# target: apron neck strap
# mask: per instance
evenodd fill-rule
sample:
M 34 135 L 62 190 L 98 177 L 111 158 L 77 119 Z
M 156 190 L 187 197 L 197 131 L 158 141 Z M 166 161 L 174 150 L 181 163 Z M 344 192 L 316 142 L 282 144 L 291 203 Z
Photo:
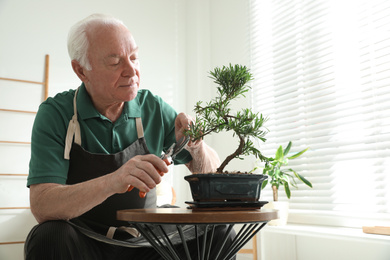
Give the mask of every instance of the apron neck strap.
M 78 88 L 75 93 L 74 99 L 73 100 L 74 114 L 72 118 L 69 122 L 65 141 L 64 158 L 69 161 L 70 156 L 70 152 L 73 140 L 73 136 L 74 138 L 74 142 L 81 146 L 81 141 L 80 126 L 77 117 L 77 106 L 76 104 L 77 96 L 79 89 L 80 88 Z
M 142 138 L 143 136 L 144 138 L 144 133 L 143 128 L 142 121 L 140 117 L 137 117 L 136 120 L 136 124 L 138 139 Z

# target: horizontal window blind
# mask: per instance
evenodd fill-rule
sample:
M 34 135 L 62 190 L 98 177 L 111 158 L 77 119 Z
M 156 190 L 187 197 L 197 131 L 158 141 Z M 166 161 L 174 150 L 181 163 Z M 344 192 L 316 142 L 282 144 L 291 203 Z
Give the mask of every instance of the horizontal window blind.
M 292 189 L 291 200 L 286 199 L 283 188 L 278 189 L 280 200 L 290 201 L 290 219 L 294 222 L 348 226 L 361 226 L 367 224 L 390 225 L 390 1 L 382 0 L 359 1 L 295 0 L 290 1 L 278 0 L 266 0 L 262 1 L 251 1 L 251 31 L 252 71 L 255 79 L 252 85 L 252 99 L 254 108 L 268 118 L 267 127 L 270 131 L 267 137 L 267 142 L 258 144 L 265 155 L 272 156 L 279 145 L 286 146 L 289 141 L 293 142 L 291 153 L 310 148 L 303 156 L 290 161 L 288 168 L 292 168 L 306 177 L 313 185 L 312 189 L 299 182 L 298 189 Z M 272 200 L 271 188 L 267 187 L 263 192 L 262 198 Z

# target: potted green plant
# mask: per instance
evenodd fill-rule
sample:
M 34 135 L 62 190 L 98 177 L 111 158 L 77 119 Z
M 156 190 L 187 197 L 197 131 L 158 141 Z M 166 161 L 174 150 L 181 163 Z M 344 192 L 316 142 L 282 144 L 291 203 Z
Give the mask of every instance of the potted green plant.
M 194 201 L 258 201 L 261 190 L 261 183 L 268 177 L 263 174 L 249 174 L 248 172 L 238 171 L 233 173 L 224 171 L 225 167 L 234 159 L 243 159 L 243 156 L 253 155 L 261 161 L 268 160 L 254 145 L 254 140 L 266 141 L 265 136 L 267 131 L 263 125 L 266 120 L 262 114 L 252 112 L 251 109 L 246 108 L 239 111 L 235 112 L 230 108 L 231 103 L 249 91 L 250 87 L 247 83 L 253 79 L 251 72 L 246 66 L 228 64 L 230 66 L 217 67 L 212 71 L 209 72 L 211 77 L 217 85 L 217 96 L 209 102 L 204 105 L 202 101 L 198 101 L 194 109 L 196 116 L 195 121 L 185 133 L 194 141 L 201 139 L 212 133 L 216 134 L 223 131 L 231 132 L 238 140 L 237 148 L 223 160 L 215 173 L 205 173 L 186 176 L 185 179 L 189 182 Z
M 271 185 L 273 193 L 273 202 L 268 203 L 266 208 L 279 209 L 279 219 L 271 221 L 269 224 L 272 225 L 283 225 L 287 222 L 288 214 L 288 202 L 284 202 L 278 201 L 278 193 L 279 187 L 283 186 L 285 192 L 288 199 L 290 199 L 291 195 L 291 190 L 290 186 L 297 188 L 297 181 L 300 181 L 312 188 L 311 182 L 294 170 L 290 168 L 285 169 L 290 160 L 296 159 L 306 152 L 309 148 L 303 150 L 292 155 L 288 155 L 292 146 L 291 140 L 285 148 L 280 145 L 278 149 L 276 150 L 275 157 L 270 157 L 265 161 L 265 165 L 263 169 L 263 174 L 267 175 L 270 177 L 262 183 L 262 190 L 269 184 Z M 259 167 L 255 167 L 255 169 Z

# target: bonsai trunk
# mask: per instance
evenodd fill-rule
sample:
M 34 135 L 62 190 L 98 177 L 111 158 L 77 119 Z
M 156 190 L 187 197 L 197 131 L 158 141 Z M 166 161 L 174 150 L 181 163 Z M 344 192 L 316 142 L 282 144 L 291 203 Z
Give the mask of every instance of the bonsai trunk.
M 276 185 L 272 185 L 273 195 L 273 199 L 274 201 L 278 201 L 278 189 Z
M 245 145 L 245 141 L 244 138 L 239 135 L 238 135 L 240 139 L 240 144 L 239 146 L 234 153 L 228 156 L 217 169 L 216 172 L 218 173 L 222 173 L 227 164 L 233 159 L 237 156 L 241 154 L 243 149 Z

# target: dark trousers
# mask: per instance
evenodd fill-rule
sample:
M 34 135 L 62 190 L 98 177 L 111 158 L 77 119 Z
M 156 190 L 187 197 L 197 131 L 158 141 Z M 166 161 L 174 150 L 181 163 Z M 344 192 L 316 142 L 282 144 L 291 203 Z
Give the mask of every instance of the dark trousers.
M 112 245 L 89 238 L 65 221 L 48 221 L 34 227 L 28 235 L 25 246 L 25 259 L 30 260 L 44 260 L 48 259 L 61 260 L 105 260 L 124 259 L 128 260 L 132 259 L 143 260 L 163 259 L 152 247 L 131 248 Z M 226 233 L 226 226 L 218 226 L 213 237 L 213 247 L 211 252 L 211 256 L 215 255 L 220 249 L 222 241 L 221 237 Z M 186 241 L 194 260 L 197 253 L 196 240 Z M 185 256 L 184 246 L 178 244 L 176 248 L 180 255 Z M 229 246 L 235 234 L 233 230 L 225 246 Z

